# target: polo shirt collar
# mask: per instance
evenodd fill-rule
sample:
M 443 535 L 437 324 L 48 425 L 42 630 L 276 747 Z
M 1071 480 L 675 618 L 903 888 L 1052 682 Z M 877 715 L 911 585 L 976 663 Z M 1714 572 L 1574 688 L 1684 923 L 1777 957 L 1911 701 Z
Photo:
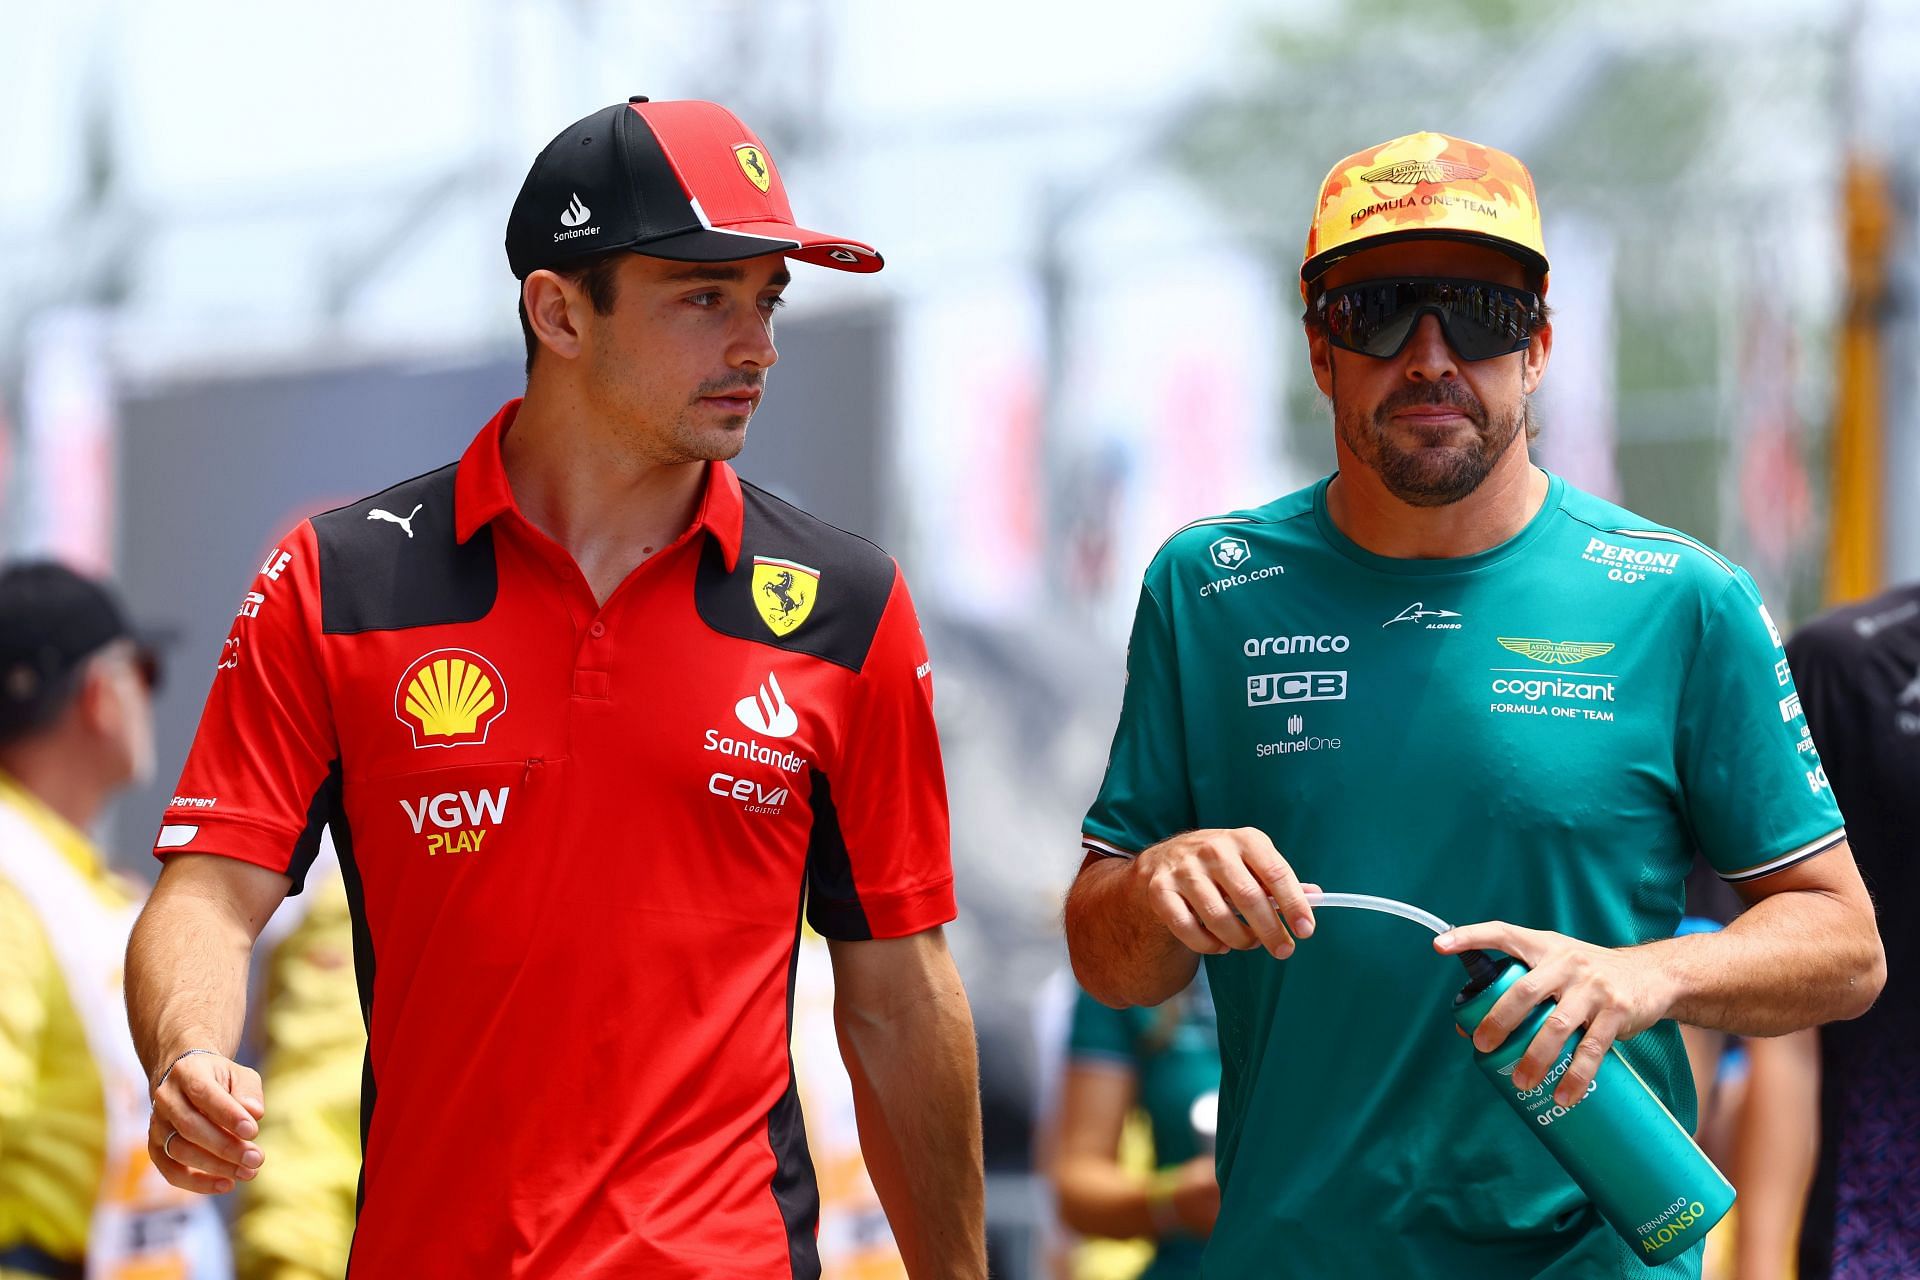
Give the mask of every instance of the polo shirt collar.
M 455 480 L 455 528 L 457 541 L 464 544 L 481 528 L 502 514 L 519 512 L 501 460 L 501 440 L 515 418 L 522 401 L 518 398 L 508 401 L 471 442 L 458 464 Z M 694 521 L 720 545 L 728 572 L 735 570 L 740 552 L 744 508 L 740 480 L 729 464 L 717 460 L 708 463 L 704 492 Z

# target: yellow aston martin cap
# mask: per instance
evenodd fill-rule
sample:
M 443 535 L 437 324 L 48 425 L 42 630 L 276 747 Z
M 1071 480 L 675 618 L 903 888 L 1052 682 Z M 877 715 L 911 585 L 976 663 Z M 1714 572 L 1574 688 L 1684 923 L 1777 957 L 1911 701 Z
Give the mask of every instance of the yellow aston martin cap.
M 1335 262 L 1368 246 L 1408 239 L 1455 239 L 1483 242 L 1507 252 L 1541 276 L 1543 292 L 1548 266 L 1532 175 L 1518 159 L 1502 151 L 1443 134 L 1420 131 L 1350 155 L 1333 166 L 1322 185 L 1306 243 L 1301 276 L 1302 293 Z

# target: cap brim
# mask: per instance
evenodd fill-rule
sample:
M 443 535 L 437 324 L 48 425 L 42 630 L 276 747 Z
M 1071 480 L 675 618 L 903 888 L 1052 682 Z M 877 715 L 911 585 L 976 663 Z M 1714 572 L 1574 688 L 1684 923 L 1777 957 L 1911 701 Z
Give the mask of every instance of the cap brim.
M 1498 250 L 1517 260 L 1525 267 L 1543 277 L 1549 272 L 1549 264 L 1545 258 L 1530 248 L 1514 241 L 1473 231 L 1445 228 L 1411 228 L 1406 230 L 1375 235 L 1352 241 L 1317 255 L 1303 263 L 1301 277 L 1303 286 L 1311 284 L 1338 262 L 1367 250 L 1385 245 L 1415 240 L 1440 240 L 1481 245 Z
M 159 654 L 164 654 L 176 648 L 184 637 L 184 630 L 176 624 L 135 623 L 129 628 L 127 635 L 138 647 Z
M 635 253 L 677 261 L 708 262 L 736 261 L 776 253 L 833 269 L 862 273 L 876 272 L 884 266 L 884 260 L 874 248 L 863 243 L 785 223 L 770 221 L 737 223 L 723 228 L 705 228 L 636 243 L 628 247 Z

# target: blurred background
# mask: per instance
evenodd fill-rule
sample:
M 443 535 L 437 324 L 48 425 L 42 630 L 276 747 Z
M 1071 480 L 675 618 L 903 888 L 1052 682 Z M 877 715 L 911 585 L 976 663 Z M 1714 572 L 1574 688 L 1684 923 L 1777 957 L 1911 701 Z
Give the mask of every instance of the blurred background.
M 1330 419 L 1308 375 L 1295 274 L 1314 188 L 1335 158 L 1406 131 L 1438 129 L 1514 151 L 1534 169 L 1545 217 L 1558 341 L 1541 401 L 1540 461 L 1580 485 L 1705 539 L 1751 569 L 1784 625 L 1920 573 L 1919 82 L 1920 10 L 1904 0 L 1609 0 L 1188 0 L 1174 8 L 982 0 L 958 8 L 849 0 L 420 0 L 283 7 L 226 0 L 72 0 L 0 13 L 0 556 L 50 554 L 117 579 L 136 615 L 180 634 L 158 713 L 159 781 L 118 803 L 104 845 L 122 867 L 150 878 L 149 839 L 192 732 L 236 603 L 273 539 L 296 520 L 448 461 L 523 380 L 513 281 L 501 246 L 507 209 L 535 152 L 568 121 L 629 94 L 719 99 L 759 129 L 783 170 L 801 222 L 846 229 L 886 254 L 877 278 L 800 269 L 780 331 L 783 360 L 739 465 L 744 475 L 894 550 L 913 582 L 935 658 L 963 909 L 952 935 L 982 1031 L 994 1265 L 1005 1276 L 1037 1275 L 1046 1201 L 1033 1176 L 1032 1115 L 1051 1061 L 1034 1005 L 1065 965 L 1058 913 L 1117 708 L 1125 634 L 1142 568 L 1161 539 L 1187 519 L 1278 497 L 1332 466 Z

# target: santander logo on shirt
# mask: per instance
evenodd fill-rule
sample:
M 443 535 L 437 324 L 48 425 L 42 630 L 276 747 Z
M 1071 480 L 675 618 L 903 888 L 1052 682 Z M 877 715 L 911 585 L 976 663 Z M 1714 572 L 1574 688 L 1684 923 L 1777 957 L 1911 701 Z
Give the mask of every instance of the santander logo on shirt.
M 786 700 L 775 675 L 770 672 L 766 681 L 758 689 L 757 694 L 740 699 L 735 706 L 736 716 L 743 725 L 756 733 L 775 738 L 787 738 L 798 730 L 797 714 Z

